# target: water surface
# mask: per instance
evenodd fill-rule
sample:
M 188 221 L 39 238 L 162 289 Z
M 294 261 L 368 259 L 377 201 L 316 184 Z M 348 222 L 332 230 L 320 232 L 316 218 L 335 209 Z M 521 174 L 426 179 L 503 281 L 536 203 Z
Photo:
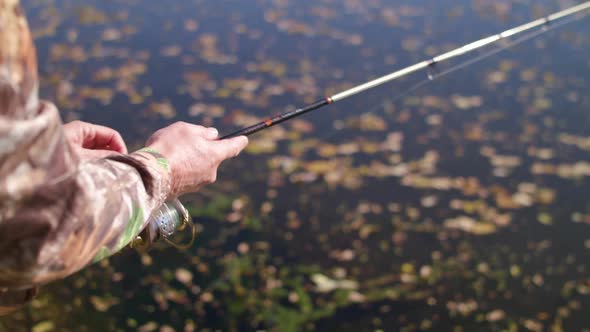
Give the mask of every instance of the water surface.
M 183 198 L 202 230 L 195 247 L 183 253 L 163 245 L 143 256 L 129 250 L 46 287 L 30 308 L 0 321 L 0 331 L 45 330 L 235 331 L 262 330 L 278 331 L 553 330 L 579 331 L 589 326 L 589 280 L 590 168 L 589 23 L 587 19 L 573 23 L 405 94 L 406 89 L 427 78 L 422 72 L 252 137 L 248 152 L 222 166 L 218 182 L 202 192 Z M 118 128 L 130 146 L 139 148 L 152 131 L 178 120 L 214 126 L 224 133 L 272 114 L 300 106 L 353 85 L 571 5 L 571 1 L 385 1 L 288 1 L 142 1 L 130 0 L 86 1 L 56 0 L 25 3 L 38 46 L 43 97 L 56 102 L 65 120 L 80 119 Z M 440 66 L 442 71 L 460 62 Z

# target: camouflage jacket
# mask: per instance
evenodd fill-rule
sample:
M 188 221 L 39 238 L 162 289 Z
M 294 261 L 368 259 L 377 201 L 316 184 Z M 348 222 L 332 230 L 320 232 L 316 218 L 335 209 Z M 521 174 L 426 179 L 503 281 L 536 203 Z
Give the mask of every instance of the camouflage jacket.
M 27 23 L 18 0 L 0 0 L 0 307 L 32 298 L 36 286 L 70 275 L 92 262 L 114 253 L 126 245 L 143 229 L 152 210 L 161 205 L 169 193 L 170 175 L 166 162 L 156 152 L 143 150 L 127 155 L 115 154 L 104 159 L 82 160 L 65 139 L 60 114 L 52 103 L 39 100 L 37 94 L 38 86 L 36 56 Z

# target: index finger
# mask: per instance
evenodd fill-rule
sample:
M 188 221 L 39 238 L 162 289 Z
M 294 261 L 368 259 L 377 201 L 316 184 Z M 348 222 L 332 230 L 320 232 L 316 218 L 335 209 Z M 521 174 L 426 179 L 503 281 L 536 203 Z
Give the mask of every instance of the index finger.
M 122 153 L 127 153 L 127 148 L 125 143 L 121 135 L 115 130 L 111 128 L 97 125 L 94 125 L 94 136 L 89 139 L 93 139 L 93 149 L 106 149 L 117 152 Z

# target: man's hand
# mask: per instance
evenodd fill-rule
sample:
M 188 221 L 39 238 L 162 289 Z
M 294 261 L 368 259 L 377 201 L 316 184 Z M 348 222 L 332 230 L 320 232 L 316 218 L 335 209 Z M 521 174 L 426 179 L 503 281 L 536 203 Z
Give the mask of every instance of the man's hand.
M 154 133 L 146 143 L 146 147 L 154 149 L 167 158 L 172 172 L 172 180 L 170 197 L 175 197 L 185 193 L 194 192 L 204 185 L 214 182 L 217 176 L 217 169 L 222 161 L 236 156 L 248 145 L 248 139 L 243 136 L 218 141 L 218 131 L 214 128 L 207 128 L 182 122 L 177 122 Z
M 114 152 L 126 154 L 127 150 L 126 144 L 119 133 L 113 129 L 106 127 L 80 121 L 74 121 L 64 125 L 65 137 L 77 151 L 78 155 L 85 159 L 99 159 L 110 155 Z

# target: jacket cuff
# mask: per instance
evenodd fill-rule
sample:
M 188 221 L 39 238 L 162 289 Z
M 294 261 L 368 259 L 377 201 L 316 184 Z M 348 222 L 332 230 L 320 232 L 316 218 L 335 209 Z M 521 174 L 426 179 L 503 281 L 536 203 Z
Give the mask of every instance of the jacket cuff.
M 121 154 L 105 157 L 107 159 L 127 164 L 135 168 L 138 172 L 144 184 L 147 194 L 153 197 L 156 197 L 163 201 L 168 197 L 171 187 L 171 172 L 168 161 L 162 154 L 155 150 L 150 148 L 144 148 L 128 155 Z

